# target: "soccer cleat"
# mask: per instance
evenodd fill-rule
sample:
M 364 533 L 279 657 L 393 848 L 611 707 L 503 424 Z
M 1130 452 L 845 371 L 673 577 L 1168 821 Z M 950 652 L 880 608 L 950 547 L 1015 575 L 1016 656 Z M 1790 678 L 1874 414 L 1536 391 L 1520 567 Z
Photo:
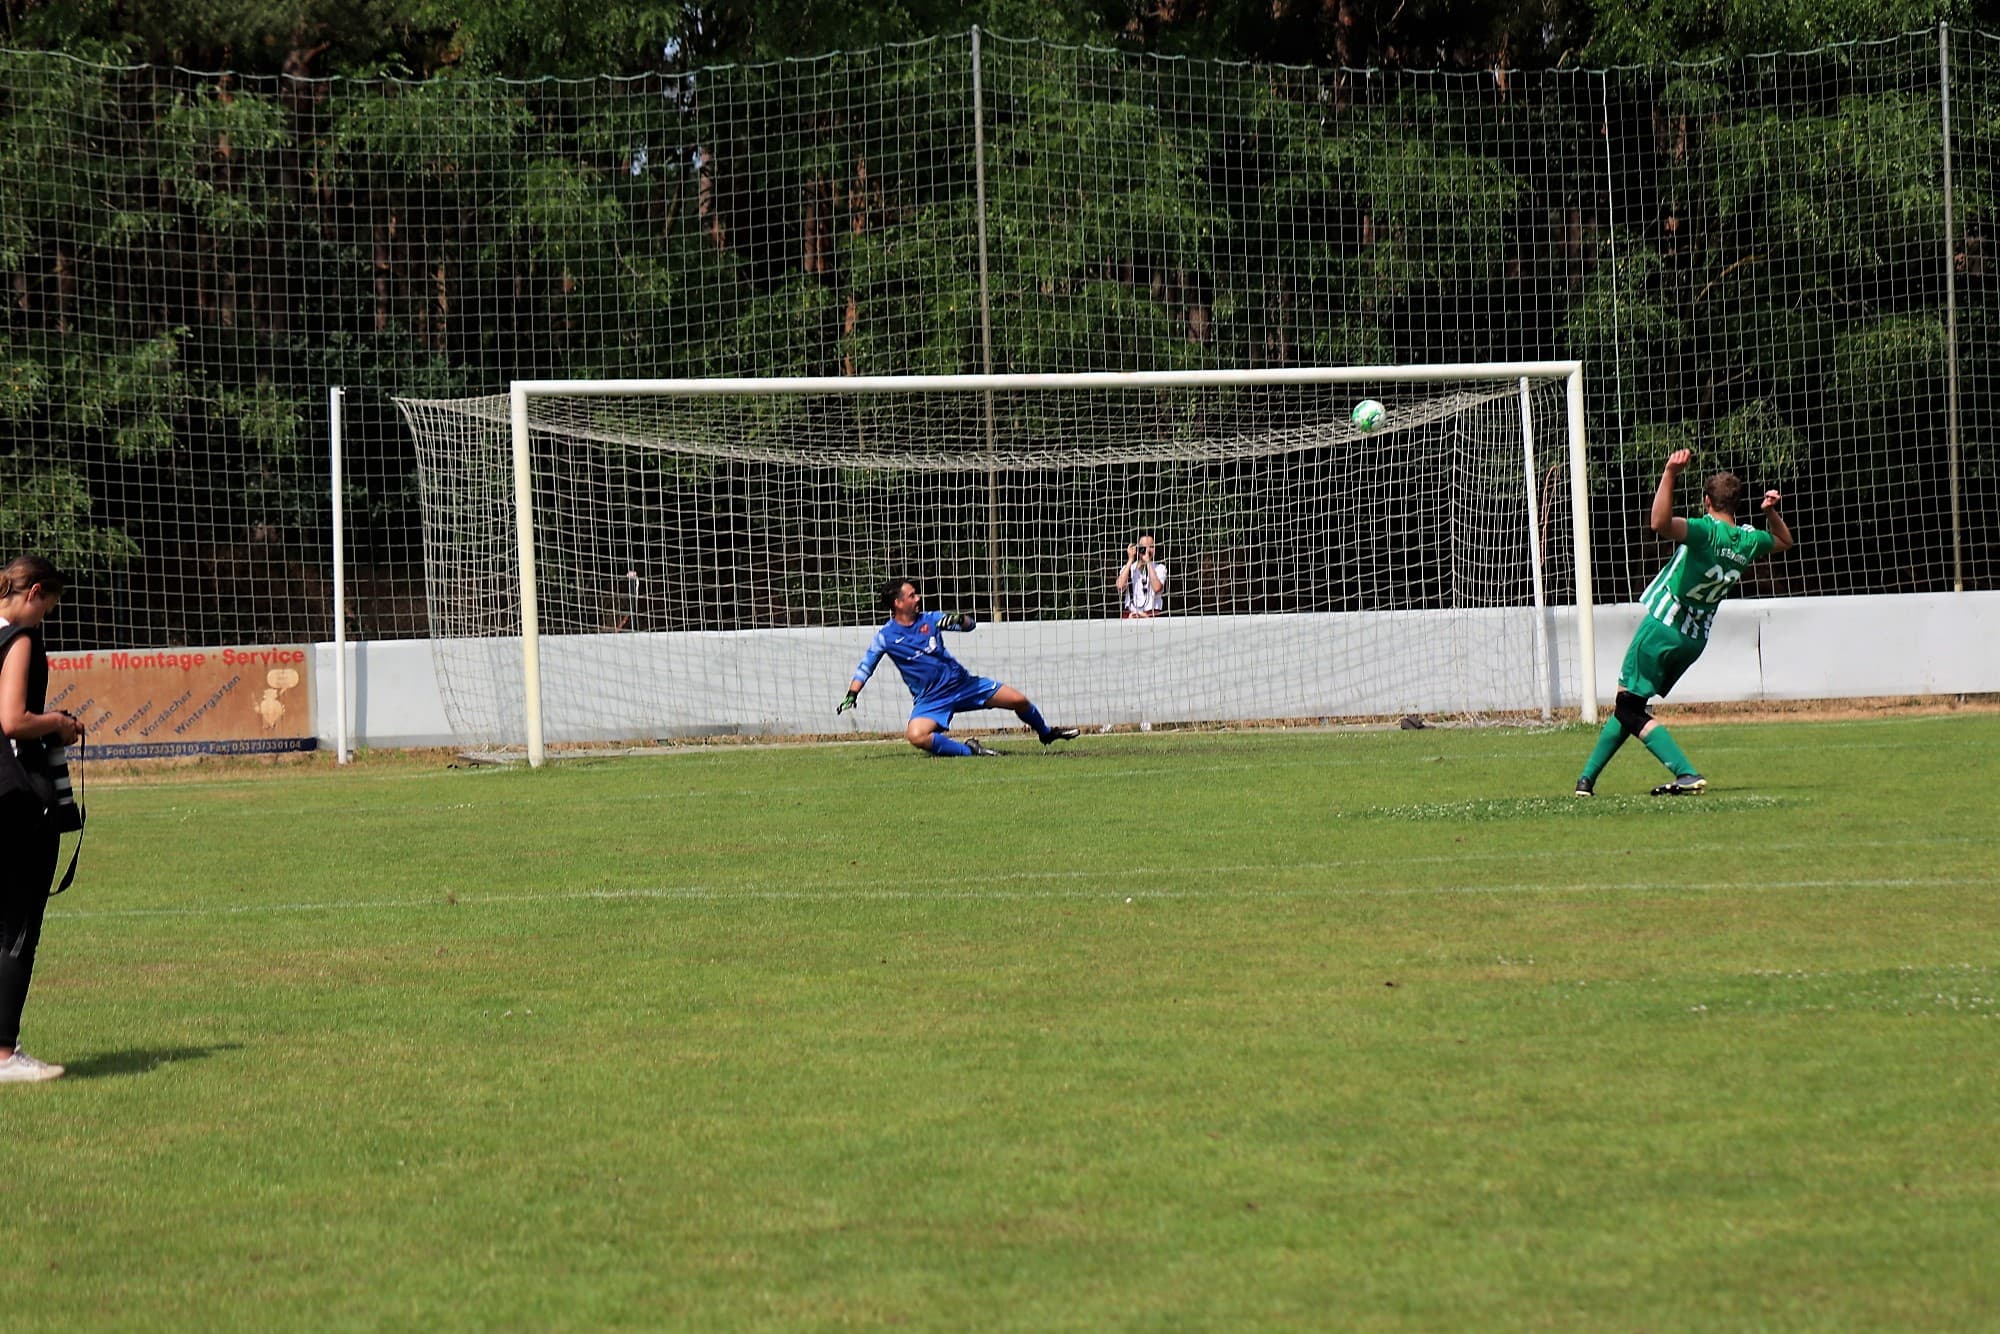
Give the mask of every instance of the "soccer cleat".
M 1698 774 L 1684 774 L 1678 776 L 1671 782 L 1654 787 L 1651 791 L 1652 796 L 1674 796 L 1697 795 L 1704 791 L 1707 785 L 1706 779 Z
M 1072 727 L 1067 728 L 1052 728 L 1040 738 L 1042 744 L 1046 746 L 1058 741 L 1067 741 L 1077 739 L 1080 734 L 1079 729 Z
M 1577 781 L 1574 795 L 1581 798 L 1594 796 L 1594 779 L 1587 777 L 1580 777 Z
M 59 1078 L 64 1072 L 64 1067 L 40 1061 L 17 1047 L 10 1057 L 0 1062 L 0 1082 L 39 1082 Z
M 976 738 L 969 738 L 964 742 L 972 756 L 998 756 L 1004 754 L 989 747 Z

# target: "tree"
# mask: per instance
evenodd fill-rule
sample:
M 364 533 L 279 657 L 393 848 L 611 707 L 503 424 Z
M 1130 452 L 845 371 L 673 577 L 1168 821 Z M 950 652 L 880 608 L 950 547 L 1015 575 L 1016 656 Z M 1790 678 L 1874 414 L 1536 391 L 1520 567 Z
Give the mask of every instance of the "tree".
M 1299 14 L 1223 0 L 1149 10 L 809 4 L 746 12 L 488 0 L 454 16 L 429 0 L 195 7 L 199 42 L 163 7 L 7 0 L 13 31 L 231 53 L 246 40 L 276 68 L 409 59 L 429 77 L 311 80 L 0 54 L 0 405 L 4 532 L 137 582 L 204 561 L 255 594 L 194 609 L 231 634 L 281 635 L 326 523 L 308 413 L 328 382 L 443 395 L 493 389 L 520 375 L 711 375 L 984 370 L 1019 370 L 1464 360 L 1576 354 L 1617 371 L 1594 377 L 1595 437 L 1635 466 L 1675 441 L 1849 498 L 1878 494 L 1911 459 L 1933 484 L 1943 337 L 1936 233 L 1942 201 L 1932 38 L 1647 72 L 1359 70 L 1158 58 L 1179 43 L 1328 39 Z M 1961 37 L 1965 112 L 1956 182 L 1961 349 L 1968 376 L 1993 374 L 1992 209 L 1992 43 Z M 1473 63 L 1516 39 L 1498 11 L 1413 5 L 1355 14 L 1353 52 L 1435 51 L 1449 21 L 1471 35 L 1438 58 Z M 987 35 L 982 44 L 984 162 L 975 162 L 968 34 L 777 61 L 701 60 L 907 33 L 964 15 L 1047 26 L 1062 44 Z M 1839 432 L 1881 400 L 1912 404 L 1885 427 L 1902 451 L 1849 458 Z M 364 521 L 414 553 L 413 479 L 367 497 Z M 380 399 L 353 403 L 356 430 L 408 476 L 404 434 Z M 513 81 L 491 73 L 629 60 L 624 77 Z M 379 25 L 352 44 L 319 48 L 339 10 Z M 978 167 L 984 165 L 989 309 L 980 309 Z M 1629 25 L 1696 21 L 1664 7 L 1620 19 Z M 1890 576 L 1854 565 L 1823 576 L 1861 585 Z
M 252 74 L 316 75 L 382 71 L 424 75 L 459 65 L 519 77 L 631 73 L 658 68 L 682 30 L 686 10 L 674 0 L 171 0 L 4 0 L 7 44 L 91 55 L 115 52 L 125 59 Z
M 1830 43 L 1877 40 L 1936 26 L 1941 21 L 1964 24 L 1992 23 L 1997 8 L 1988 0 L 1793 0 L 1775 4 L 1762 0 L 1647 0 L 1635 5 L 1623 0 L 1586 0 L 1584 62 L 1594 65 L 1644 64 L 1736 58 L 1760 52 L 1807 50 Z

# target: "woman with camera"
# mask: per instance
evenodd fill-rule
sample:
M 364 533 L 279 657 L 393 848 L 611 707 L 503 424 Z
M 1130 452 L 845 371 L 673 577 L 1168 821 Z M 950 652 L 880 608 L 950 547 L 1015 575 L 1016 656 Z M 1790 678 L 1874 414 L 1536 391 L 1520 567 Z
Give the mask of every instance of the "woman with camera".
M 1167 583 L 1167 565 L 1156 559 L 1157 547 L 1152 534 L 1140 535 L 1135 544 L 1128 545 L 1126 562 L 1116 575 L 1115 586 L 1121 600 L 1121 619 L 1141 619 L 1164 615 L 1164 594 Z
M 0 862 L 7 863 L 0 873 L 0 1083 L 37 1082 L 61 1076 L 64 1067 L 40 1061 L 19 1048 L 19 1028 L 58 852 L 58 829 L 48 780 L 39 770 L 51 744 L 72 745 L 83 735 L 80 723 L 66 712 L 45 712 L 49 667 L 39 627 L 66 589 L 67 579 L 43 556 L 20 556 L 0 570 L 0 738 Z

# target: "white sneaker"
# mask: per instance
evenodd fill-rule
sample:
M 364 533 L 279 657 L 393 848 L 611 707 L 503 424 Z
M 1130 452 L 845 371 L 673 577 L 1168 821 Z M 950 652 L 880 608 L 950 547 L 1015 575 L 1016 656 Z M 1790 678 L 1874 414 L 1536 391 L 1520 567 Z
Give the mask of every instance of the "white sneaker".
M 38 1060 L 17 1047 L 12 1055 L 4 1060 L 0 1060 L 0 1083 L 15 1082 L 38 1082 L 55 1079 L 63 1075 L 65 1067 Z

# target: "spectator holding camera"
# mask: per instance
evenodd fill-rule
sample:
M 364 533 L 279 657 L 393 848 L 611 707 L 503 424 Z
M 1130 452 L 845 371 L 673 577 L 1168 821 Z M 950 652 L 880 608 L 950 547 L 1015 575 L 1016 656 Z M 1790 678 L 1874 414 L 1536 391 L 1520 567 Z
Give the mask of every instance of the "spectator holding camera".
M 1116 588 L 1121 597 L 1121 619 L 1139 619 L 1156 617 L 1164 614 L 1164 593 L 1167 583 L 1168 573 L 1166 564 L 1158 560 L 1155 539 L 1150 535 L 1141 535 L 1135 543 L 1127 546 L 1126 561 L 1116 576 Z
M 48 746 L 76 744 L 83 732 L 80 723 L 70 713 L 45 711 L 49 668 L 40 627 L 67 587 L 67 579 L 46 557 L 21 555 L 0 569 L 0 738 L 0 857 L 7 864 L 0 876 L 0 1083 L 37 1082 L 61 1076 L 64 1067 L 39 1061 L 19 1047 L 19 1029 L 58 853 L 58 826 L 47 780 L 35 781 Z

